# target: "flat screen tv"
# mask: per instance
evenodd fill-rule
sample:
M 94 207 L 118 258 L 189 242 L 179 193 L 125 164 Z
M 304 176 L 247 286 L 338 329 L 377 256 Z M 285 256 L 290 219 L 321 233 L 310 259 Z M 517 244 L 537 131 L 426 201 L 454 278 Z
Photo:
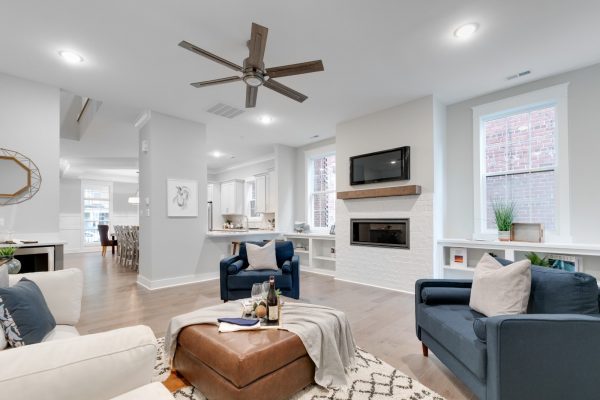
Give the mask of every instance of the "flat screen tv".
M 354 156 L 350 158 L 350 185 L 356 185 L 380 182 L 400 180 L 410 180 L 410 146 L 405 146 L 398 148 L 366 154 Z

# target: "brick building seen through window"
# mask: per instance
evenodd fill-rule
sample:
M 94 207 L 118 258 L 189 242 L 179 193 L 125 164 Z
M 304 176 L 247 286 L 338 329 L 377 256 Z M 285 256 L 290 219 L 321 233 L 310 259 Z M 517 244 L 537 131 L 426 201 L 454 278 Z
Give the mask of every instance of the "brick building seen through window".
M 543 223 L 547 230 L 554 230 L 556 226 L 556 169 L 557 165 L 556 142 L 556 108 L 553 104 L 536 108 L 519 111 L 488 119 L 482 120 L 483 134 L 485 141 L 485 161 L 486 211 L 487 229 L 496 229 L 492 206 L 494 202 L 514 202 L 516 206 L 516 222 L 528 222 Z

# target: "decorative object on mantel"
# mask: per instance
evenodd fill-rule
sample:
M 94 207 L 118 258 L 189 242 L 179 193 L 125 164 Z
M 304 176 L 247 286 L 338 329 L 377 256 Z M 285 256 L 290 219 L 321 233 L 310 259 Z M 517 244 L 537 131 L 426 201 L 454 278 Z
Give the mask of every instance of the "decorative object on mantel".
M 529 242 L 540 243 L 544 241 L 544 225 L 540 223 L 512 223 L 511 227 L 510 240 L 513 241 L 520 241 Z
M 20 153 L 9 149 L 0 148 L 0 176 L 2 176 L 0 183 L 0 205 L 6 205 L 17 204 L 31 199 L 40 189 L 42 178 L 39 170 L 35 163 L 27 157 Z
M 9 274 L 16 274 L 20 271 L 21 267 L 21 263 L 18 259 L 14 258 L 14 254 L 17 248 L 11 247 L 5 247 L 0 249 L 0 265 L 6 265 Z
M 406 196 L 421 195 L 421 185 L 404 185 L 402 186 L 398 186 L 381 188 L 356 190 L 337 192 L 337 199 L 345 200 L 358 199 L 373 198 L 399 196 Z
M 492 205 L 493 213 L 494 211 L 495 220 L 498 230 L 498 239 L 501 241 L 510 241 L 511 237 L 511 227 L 515 216 L 516 202 L 494 202 Z

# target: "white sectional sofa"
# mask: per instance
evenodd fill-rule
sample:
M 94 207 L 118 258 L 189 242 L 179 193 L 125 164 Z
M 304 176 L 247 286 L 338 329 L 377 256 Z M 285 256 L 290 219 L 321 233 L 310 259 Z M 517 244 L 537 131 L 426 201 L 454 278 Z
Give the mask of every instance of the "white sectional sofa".
M 126 400 L 140 399 L 149 400 L 174 400 L 171 395 L 161 383 L 152 383 L 157 351 L 156 337 L 148 326 L 134 326 L 96 334 L 80 336 L 75 326 L 80 317 L 83 283 L 82 272 L 76 269 L 67 269 L 62 271 L 44 272 L 9 276 L 11 286 L 24 276 L 35 282 L 40 288 L 57 323 L 56 328 L 48 334 L 42 343 L 15 348 L 6 348 L 0 352 L 0 397 L 13 400 L 43 399 L 48 400 L 107 400 L 111 399 Z

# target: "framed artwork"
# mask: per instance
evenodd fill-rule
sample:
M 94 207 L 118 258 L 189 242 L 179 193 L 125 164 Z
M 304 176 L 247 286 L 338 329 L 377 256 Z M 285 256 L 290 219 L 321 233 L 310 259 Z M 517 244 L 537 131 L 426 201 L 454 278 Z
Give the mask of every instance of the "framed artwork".
M 194 180 L 174 179 L 167 179 L 167 207 L 168 217 L 198 217 L 198 182 Z
M 450 248 L 450 266 L 453 267 L 467 267 L 467 249 L 465 248 Z
M 559 269 L 572 272 L 577 272 L 581 271 L 582 265 L 582 261 L 581 257 L 575 256 L 555 254 L 548 254 L 547 257 L 551 268 Z

